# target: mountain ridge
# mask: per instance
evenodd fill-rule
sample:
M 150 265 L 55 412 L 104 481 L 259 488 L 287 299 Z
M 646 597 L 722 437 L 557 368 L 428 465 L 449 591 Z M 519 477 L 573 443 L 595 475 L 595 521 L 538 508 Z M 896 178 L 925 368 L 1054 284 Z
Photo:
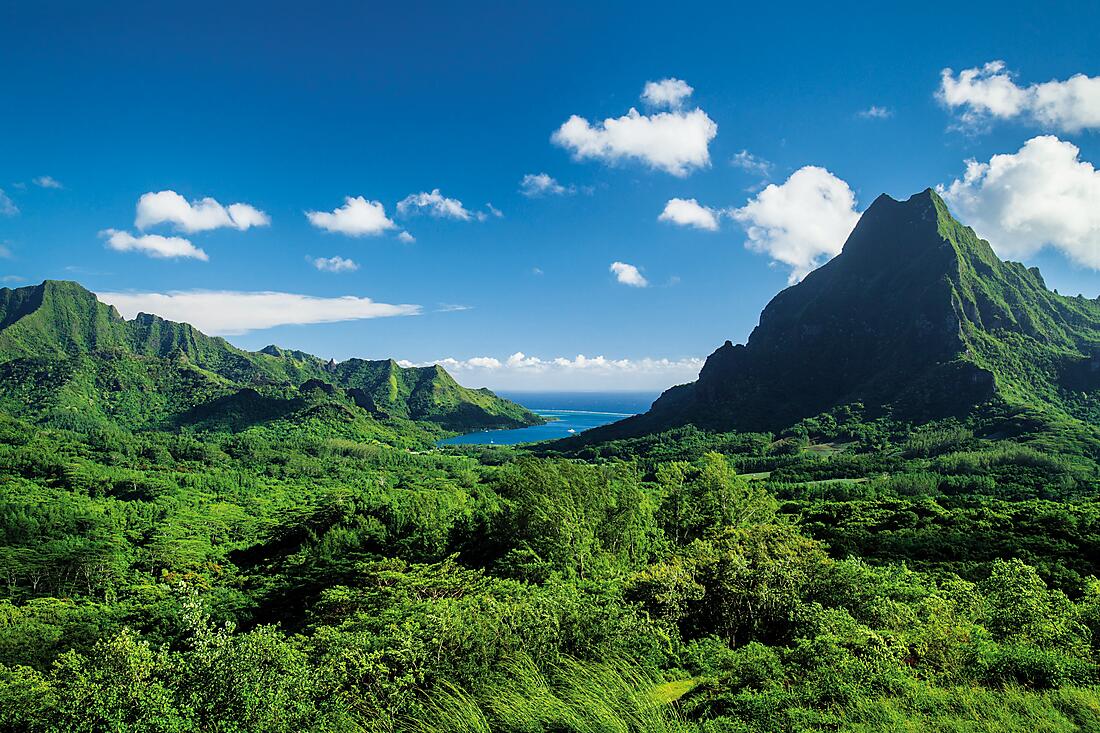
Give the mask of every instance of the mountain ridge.
M 433 423 L 447 431 L 518 427 L 542 422 L 535 414 L 490 392 L 462 387 L 442 367 L 403 368 L 393 360 L 350 359 L 340 363 L 272 345 L 255 353 L 237 348 L 221 337 L 208 336 L 190 324 L 171 321 L 144 312 L 129 321 L 77 282 L 48 280 L 38 285 L 0 291 L 0 399 L 0 404 L 17 414 L 47 415 L 60 404 L 71 412 L 76 404 L 90 407 L 92 412 L 130 424 L 163 424 L 183 419 L 211 401 L 237 394 L 236 406 L 256 402 L 257 390 L 295 390 L 314 380 L 341 390 L 347 394 L 330 394 L 336 404 L 356 407 L 372 418 Z M 299 404 L 294 397 L 280 403 L 288 410 Z
M 1095 395 L 1100 386 L 1100 307 L 1096 301 L 1050 293 L 1037 269 L 1000 260 L 987 242 L 953 218 L 937 192 L 927 189 L 901 202 L 883 194 L 863 213 L 840 254 L 770 300 L 745 344 L 727 342 L 708 357 L 697 381 L 668 389 L 645 414 L 591 431 L 575 441 L 588 442 L 635 436 L 687 424 L 710 429 L 780 431 L 799 421 L 846 404 L 862 404 L 872 411 L 918 422 L 970 413 L 982 403 L 1041 404 L 1079 420 L 1096 419 Z M 1025 351 L 1032 360 L 1019 359 Z

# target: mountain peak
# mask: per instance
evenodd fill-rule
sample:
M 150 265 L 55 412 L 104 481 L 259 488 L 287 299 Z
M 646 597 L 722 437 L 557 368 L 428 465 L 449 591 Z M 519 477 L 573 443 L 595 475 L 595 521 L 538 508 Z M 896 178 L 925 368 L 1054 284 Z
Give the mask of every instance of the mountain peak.
M 1100 307 L 1093 300 L 1064 298 L 1048 291 L 1040 275 L 1018 263 L 1002 262 L 984 240 L 952 217 L 944 200 L 930 187 L 901 202 L 883 193 L 861 216 L 839 255 L 778 295 L 766 306 L 746 345 L 723 345 L 708 358 L 696 382 L 667 391 L 646 415 L 593 433 L 588 440 L 646 432 L 686 423 L 719 429 L 778 430 L 843 404 L 862 403 L 870 410 L 917 420 L 962 413 L 990 399 L 1047 401 L 1075 415 L 1074 397 L 1059 398 L 1062 383 L 1100 386 L 1100 371 L 1084 369 L 1100 341 Z M 1042 367 L 1021 363 L 1019 352 L 1022 342 L 1042 356 Z
M 923 207 L 945 205 L 942 199 L 933 188 L 929 187 L 921 191 L 913 194 L 908 198 L 904 200 L 899 200 L 894 198 L 885 192 L 880 194 L 868 209 L 868 211 L 877 206 L 891 206 Z
M 954 253 L 941 231 L 943 223 L 952 220 L 945 203 L 930 187 L 900 202 L 886 194 L 881 194 L 863 214 L 844 245 L 840 255 L 821 269 L 847 266 L 852 260 L 867 259 L 866 269 L 878 272 L 886 270 L 900 258 L 906 259 L 916 256 L 935 256 L 938 263 L 945 267 L 951 266 Z
M 0 290 L 0 356 L 63 355 L 118 347 L 125 341 L 119 326 L 126 323 L 116 309 L 100 302 L 93 293 L 76 282 L 59 280 L 45 280 L 39 285 Z

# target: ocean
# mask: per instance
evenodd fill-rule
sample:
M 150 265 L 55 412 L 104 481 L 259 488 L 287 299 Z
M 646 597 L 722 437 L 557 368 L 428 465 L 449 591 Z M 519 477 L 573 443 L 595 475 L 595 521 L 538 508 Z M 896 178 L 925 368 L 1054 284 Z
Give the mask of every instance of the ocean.
M 551 420 L 543 425 L 511 430 L 479 431 L 442 440 L 439 445 L 486 444 L 507 445 L 563 438 L 646 411 L 660 393 L 654 392 L 514 392 L 500 391 L 500 396 L 518 403 Z

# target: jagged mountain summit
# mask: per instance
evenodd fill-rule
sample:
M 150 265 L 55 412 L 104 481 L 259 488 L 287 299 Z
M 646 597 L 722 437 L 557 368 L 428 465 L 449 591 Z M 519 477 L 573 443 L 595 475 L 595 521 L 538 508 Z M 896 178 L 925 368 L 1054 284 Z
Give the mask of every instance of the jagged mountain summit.
M 255 421 L 292 416 L 334 416 L 340 418 L 429 422 L 450 431 L 516 427 L 541 423 L 539 416 L 486 390 L 461 387 L 441 366 L 403 368 L 394 361 L 351 359 L 336 364 L 302 352 L 269 346 L 256 353 L 238 349 L 222 338 L 207 336 L 192 326 L 143 313 L 129 321 L 76 282 L 46 281 L 40 285 L 0 291 L 0 408 L 10 413 L 69 424 L 100 420 L 141 428 L 191 424 L 238 428 Z
M 708 357 L 696 382 L 668 389 L 645 414 L 585 434 L 585 442 L 640 435 L 690 423 L 707 429 L 779 431 L 801 420 L 846 404 L 860 403 L 870 412 L 918 422 L 964 414 L 987 402 L 1040 406 L 1095 424 L 1100 383 L 1100 303 L 1082 297 L 1070 298 L 1049 291 L 1037 269 L 999 260 L 988 243 L 953 218 L 943 200 L 930 188 L 901 202 L 882 194 L 862 216 L 839 255 L 795 285 L 783 290 L 767 306 L 745 345 L 725 344 Z

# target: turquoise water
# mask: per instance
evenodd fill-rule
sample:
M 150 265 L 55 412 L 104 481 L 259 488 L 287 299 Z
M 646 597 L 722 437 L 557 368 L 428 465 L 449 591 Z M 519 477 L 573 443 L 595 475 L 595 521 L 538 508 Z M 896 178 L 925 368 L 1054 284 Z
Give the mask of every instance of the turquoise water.
M 500 392 L 500 396 L 510 399 L 551 420 L 543 425 L 510 430 L 481 431 L 441 440 L 440 445 L 495 444 L 504 445 L 542 441 L 568 437 L 592 428 L 620 420 L 648 409 L 656 394 L 649 393 L 514 393 Z

